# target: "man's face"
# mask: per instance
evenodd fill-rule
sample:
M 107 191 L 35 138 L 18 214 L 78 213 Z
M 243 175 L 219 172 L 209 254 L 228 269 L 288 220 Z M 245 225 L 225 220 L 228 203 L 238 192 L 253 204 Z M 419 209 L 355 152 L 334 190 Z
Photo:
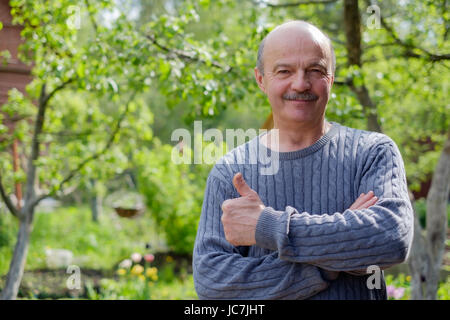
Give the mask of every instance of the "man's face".
M 309 33 L 298 33 L 284 31 L 266 40 L 263 57 L 264 65 L 264 76 L 255 68 L 255 75 L 259 86 L 268 97 L 275 120 L 281 124 L 290 123 L 301 123 L 316 124 L 323 119 L 334 77 L 332 73 L 331 56 L 328 45 L 319 41 L 313 41 L 313 35 Z

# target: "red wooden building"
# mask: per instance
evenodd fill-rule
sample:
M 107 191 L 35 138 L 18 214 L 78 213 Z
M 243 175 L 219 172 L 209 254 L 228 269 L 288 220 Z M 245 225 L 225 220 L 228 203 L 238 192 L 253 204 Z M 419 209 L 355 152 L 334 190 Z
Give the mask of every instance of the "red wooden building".
M 32 68 L 19 61 L 18 56 L 18 47 L 22 42 L 20 34 L 22 27 L 16 25 L 12 26 L 12 19 L 10 12 L 9 0 L 0 0 L 0 20 L 3 24 L 3 28 L 0 32 L 0 51 L 7 50 L 11 53 L 11 58 L 7 65 L 0 64 L 0 105 L 4 104 L 7 100 L 8 90 L 15 88 L 23 92 L 24 92 L 25 87 L 32 79 L 30 71 Z
M 10 13 L 11 8 L 9 4 L 9 0 L 0 0 L 0 17 L 3 27 L 0 31 L 0 51 L 8 50 L 11 56 L 7 64 L 2 63 L 5 61 L 0 61 L 0 113 L 2 106 L 8 99 L 8 91 L 13 88 L 17 88 L 21 92 L 25 93 L 25 86 L 32 80 L 31 71 L 31 67 L 24 64 L 18 58 L 18 52 L 19 46 L 23 41 L 20 35 L 22 27 L 12 24 L 12 17 Z M 14 140 L 11 147 L 11 154 L 15 172 L 20 165 L 19 160 L 19 149 L 20 141 Z M 15 121 L 14 116 L 10 117 L 5 113 L 2 124 L 7 126 L 11 131 L 14 130 L 14 125 Z M 22 193 L 20 184 L 15 185 L 15 194 L 17 199 L 22 200 Z

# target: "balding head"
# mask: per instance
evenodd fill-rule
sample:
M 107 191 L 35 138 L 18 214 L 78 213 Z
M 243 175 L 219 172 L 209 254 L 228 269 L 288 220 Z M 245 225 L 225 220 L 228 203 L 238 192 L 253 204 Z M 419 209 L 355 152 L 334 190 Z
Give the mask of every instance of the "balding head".
M 257 58 L 257 67 L 261 74 L 264 74 L 264 52 L 267 47 L 280 45 L 284 45 L 278 41 L 283 36 L 287 36 L 293 39 L 307 39 L 311 40 L 316 44 L 324 48 L 330 60 L 332 73 L 334 76 L 336 65 L 336 59 L 331 41 L 323 32 L 313 25 L 307 22 L 299 20 L 287 22 L 278 26 L 269 33 L 261 42 L 259 46 Z

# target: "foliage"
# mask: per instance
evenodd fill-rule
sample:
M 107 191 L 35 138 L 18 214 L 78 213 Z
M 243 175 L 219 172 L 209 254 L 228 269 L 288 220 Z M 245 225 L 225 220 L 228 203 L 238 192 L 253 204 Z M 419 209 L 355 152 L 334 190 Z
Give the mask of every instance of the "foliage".
M 411 296 L 411 276 L 400 273 L 400 274 L 394 277 L 392 274 L 387 275 L 385 279 L 387 287 L 388 299 L 391 300 L 409 300 Z M 450 300 L 450 277 L 445 282 L 441 282 L 438 289 L 437 296 L 437 300 Z
M 34 63 L 33 68 L 33 81 L 27 88 L 28 95 L 24 96 L 18 91 L 11 91 L 9 101 L 1 108 L 10 114 L 23 119 L 16 124 L 13 137 L 4 132 L 0 151 L 1 156 L 0 166 L 7 186 L 12 186 L 11 179 L 10 158 L 7 154 L 11 142 L 14 137 L 19 139 L 22 151 L 31 144 L 33 122 L 37 109 L 31 103 L 49 95 L 49 105 L 46 110 L 42 135 L 38 136 L 38 141 L 46 146 L 34 163 L 38 168 L 40 194 L 62 195 L 62 188 L 70 190 L 77 186 L 84 187 L 89 186 L 92 179 L 101 179 L 105 180 L 127 168 L 127 158 L 130 148 L 130 143 L 143 143 L 151 140 L 152 136 L 149 126 L 152 122 L 152 115 L 150 111 L 136 95 L 143 90 L 144 82 L 139 74 L 140 68 L 130 62 L 123 49 L 129 45 L 128 40 L 133 42 L 131 27 L 124 16 L 116 21 L 116 28 L 108 28 L 104 25 L 95 21 L 97 15 L 112 7 L 105 1 L 81 4 L 75 1 L 58 1 L 50 3 L 39 1 L 11 1 L 13 21 L 24 26 L 22 35 L 26 40 L 22 46 L 22 60 Z M 69 23 L 73 17 L 71 8 L 78 8 L 83 16 L 82 28 L 78 29 Z M 24 172 L 21 170 L 13 175 L 16 181 L 25 181 Z M 93 37 L 82 38 L 85 31 L 89 32 Z
M 166 145 L 155 143 L 152 151 L 142 150 L 136 153 L 135 159 L 139 193 L 145 196 L 147 208 L 154 219 L 159 231 L 164 235 L 170 249 L 178 253 L 191 253 L 192 251 L 200 216 L 206 179 L 210 169 L 208 165 L 175 164 L 172 157 L 173 152 L 178 152 L 176 148 Z M 184 155 L 194 155 L 189 146 L 185 146 L 183 149 Z
M 100 281 L 100 286 L 98 290 L 95 289 L 92 283 L 87 283 L 88 299 L 95 300 L 114 300 L 118 299 L 125 300 L 187 300 L 198 299 L 194 286 L 192 275 L 191 275 L 185 280 L 178 279 L 173 282 L 169 282 L 160 281 L 151 284 L 147 284 L 143 281 L 138 280 L 118 281 L 112 280 L 114 279 L 105 278 Z
M 403 274 L 399 274 L 395 279 L 393 275 L 387 275 L 385 280 L 387 288 L 388 299 L 393 300 L 408 300 L 411 295 L 411 288 L 410 286 L 411 276 L 406 276 Z
M 4 247 L 8 247 L 12 245 L 14 241 L 15 236 L 14 229 L 9 227 L 10 226 L 12 217 L 6 212 L 2 212 L 1 207 L 0 209 L 0 250 Z

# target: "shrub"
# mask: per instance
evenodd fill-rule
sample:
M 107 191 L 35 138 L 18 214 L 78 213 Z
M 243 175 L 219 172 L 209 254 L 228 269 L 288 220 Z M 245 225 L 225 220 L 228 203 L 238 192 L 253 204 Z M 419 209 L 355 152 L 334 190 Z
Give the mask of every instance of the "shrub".
M 164 235 L 170 250 L 177 253 L 192 253 L 194 243 L 202 206 L 204 189 L 211 166 L 205 165 L 175 164 L 171 159 L 173 147 L 169 145 L 162 145 L 157 142 L 152 150 L 143 150 L 135 155 L 138 167 L 137 176 L 139 192 L 145 197 L 147 207 L 155 221 L 160 233 Z

